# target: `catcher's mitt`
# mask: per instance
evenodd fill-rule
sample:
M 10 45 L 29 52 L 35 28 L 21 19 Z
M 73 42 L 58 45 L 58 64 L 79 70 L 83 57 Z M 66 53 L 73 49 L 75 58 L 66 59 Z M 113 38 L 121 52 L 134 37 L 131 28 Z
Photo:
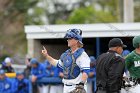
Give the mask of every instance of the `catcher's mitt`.
M 84 89 L 84 85 L 79 85 L 81 84 L 75 86 L 77 87 L 72 91 L 69 93 L 86 93 L 86 90 Z

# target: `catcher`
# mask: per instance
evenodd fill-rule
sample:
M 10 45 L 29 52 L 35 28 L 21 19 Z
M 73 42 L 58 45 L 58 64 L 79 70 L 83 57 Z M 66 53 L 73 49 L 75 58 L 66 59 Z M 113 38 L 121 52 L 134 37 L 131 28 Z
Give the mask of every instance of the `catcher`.
M 88 74 L 90 70 L 90 59 L 89 57 L 82 47 L 83 47 L 82 39 L 81 34 L 82 36 L 82 31 L 79 29 L 69 29 L 66 34 L 64 38 L 66 38 L 68 43 L 68 47 L 70 47 L 70 49 L 66 50 L 61 56 L 59 60 L 57 60 L 51 57 L 48 53 L 46 49 L 42 50 L 42 53 L 51 64 L 55 66 L 63 69 L 64 77 L 63 79 L 64 87 L 63 93 L 86 93 L 86 83 L 88 76 Z

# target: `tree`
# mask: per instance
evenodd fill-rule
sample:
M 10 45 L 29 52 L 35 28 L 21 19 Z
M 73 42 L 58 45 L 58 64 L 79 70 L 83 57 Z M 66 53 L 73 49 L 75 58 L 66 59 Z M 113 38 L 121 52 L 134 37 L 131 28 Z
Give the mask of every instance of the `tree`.
M 111 15 L 110 13 L 106 11 L 107 12 L 99 10 L 97 12 L 97 9 L 96 11 L 94 7 L 90 6 L 87 7 L 81 8 L 75 10 L 71 13 L 69 17 L 66 21 L 58 20 L 57 23 L 61 23 L 65 24 L 63 23 L 72 24 L 78 24 L 93 23 L 101 23 L 104 22 L 102 23 L 109 22 L 116 22 L 117 20 L 117 18 L 116 17 Z
M 117 22 L 123 22 L 123 0 L 97 0 L 97 2 L 101 7 L 103 11 L 107 11 L 111 13 L 110 14 L 117 17 L 116 23 Z
M 4 53 L 2 54 L 10 55 L 21 54 L 25 54 L 26 52 L 26 40 L 24 32 L 24 25 L 26 21 L 25 22 L 25 17 L 27 14 L 28 9 L 34 6 L 39 1 L 37 0 L 0 0 L 0 29 L 1 27 L 0 32 L 1 32 L 0 35 L 0 46 L 4 47 L 3 48 L 0 52 Z
M 58 22 L 56 21 L 61 19 L 63 20 L 67 20 L 72 11 L 74 10 L 81 7 L 86 7 L 88 5 L 92 4 L 93 0 L 74 0 L 76 1 L 72 0 L 44 0 L 46 4 L 45 6 L 46 16 L 48 18 L 49 24 L 55 24 Z
M 140 1 L 139 0 L 135 0 L 135 1 L 134 5 L 135 3 L 134 10 L 134 21 L 136 22 L 140 22 L 140 12 L 139 14 L 140 6 Z

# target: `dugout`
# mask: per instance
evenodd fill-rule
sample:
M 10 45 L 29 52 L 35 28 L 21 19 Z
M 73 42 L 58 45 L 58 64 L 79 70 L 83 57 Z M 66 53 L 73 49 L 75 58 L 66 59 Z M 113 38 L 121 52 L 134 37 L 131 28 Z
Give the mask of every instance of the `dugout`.
M 39 59 L 44 59 L 42 55 L 41 54 L 42 46 L 45 46 L 47 49 L 50 55 L 51 55 L 55 58 L 59 58 L 62 52 L 63 52 L 68 48 L 67 45 L 67 41 L 64 39 L 63 38 L 67 30 L 73 28 L 77 28 L 82 30 L 83 32 L 82 36 L 83 38 L 84 47 L 89 56 L 91 55 L 98 56 L 100 53 L 105 52 L 108 50 L 108 43 L 111 38 L 116 37 L 120 37 L 127 46 L 128 46 L 127 49 L 132 50 L 134 49 L 132 45 L 132 40 L 134 36 L 139 35 L 140 35 L 140 23 L 103 23 L 101 24 L 82 24 L 64 25 L 46 25 L 36 26 L 32 25 L 28 26 L 25 26 L 25 30 L 26 36 L 28 43 L 28 55 L 31 57 L 35 57 Z

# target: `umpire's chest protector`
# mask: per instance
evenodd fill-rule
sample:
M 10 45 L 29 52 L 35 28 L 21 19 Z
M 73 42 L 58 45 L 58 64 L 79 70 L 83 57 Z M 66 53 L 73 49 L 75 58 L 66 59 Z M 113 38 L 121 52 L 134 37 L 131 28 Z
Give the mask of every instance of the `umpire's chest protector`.
M 64 79 L 75 79 L 80 73 L 81 72 L 79 67 L 76 63 L 76 59 L 83 53 L 84 49 L 83 48 L 79 48 L 77 51 L 72 54 L 71 55 L 71 50 L 70 49 L 63 53 L 60 58 L 63 63 L 64 66 L 63 69 L 64 67 L 63 71 L 64 75 Z

